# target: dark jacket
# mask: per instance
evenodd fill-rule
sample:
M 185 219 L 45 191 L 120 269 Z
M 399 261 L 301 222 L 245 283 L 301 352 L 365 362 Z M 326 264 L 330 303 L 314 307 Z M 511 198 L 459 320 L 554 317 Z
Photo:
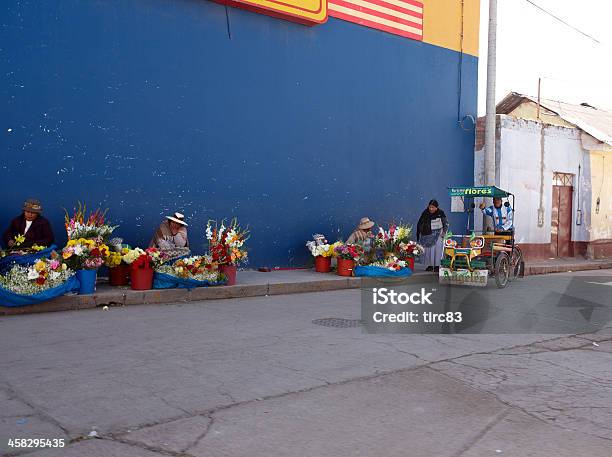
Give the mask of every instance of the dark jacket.
M 39 214 L 25 235 L 25 241 L 18 247 L 22 247 L 26 248 L 36 244 L 40 246 L 49 246 L 53 244 L 54 238 L 53 232 L 50 224 L 48 220 Z M 8 229 L 4 232 L 3 239 L 4 245 L 8 247 L 8 242 L 15 239 L 15 236 L 23 234 L 26 226 L 25 216 L 23 214 L 12 220 Z
M 432 232 L 431 227 L 431 221 L 435 219 L 440 218 L 442 222 L 443 226 L 442 231 L 444 234 L 448 229 L 448 221 L 446 216 L 444 212 L 439 209 L 435 213 L 430 213 L 428 209 L 425 209 L 421 215 L 417 224 L 417 241 L 424 235 L 431 235 Z

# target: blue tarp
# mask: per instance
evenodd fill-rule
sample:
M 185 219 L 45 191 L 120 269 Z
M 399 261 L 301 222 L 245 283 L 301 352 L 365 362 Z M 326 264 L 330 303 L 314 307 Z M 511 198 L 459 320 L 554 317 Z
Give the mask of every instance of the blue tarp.
M 33 263 L 39 259 L 47 257 L 51 255 L 52 251 L 57 249 L 57 245 L 53 245 L 40 251 L 29 254 L 23 255 L 10 255 L 0 259 L 0 274 L 7 272 L 14 264 L 21 265 L 29 265 Z
M 360 277 L 388 277 L 399 278 L 408 277 L 412 275 L 412 270 L 409 268 L 403 268 L 399 270 L 391 270 L 387 268 L 378 266 L 356 266 L 354 269 L 354 275 Z
M 23 306 L 35 304 L 49 300 L 73 291 L 78 291 L 79 287 L 79 282 L 75 275 L 68 279 L 65 283 L 60 286 L 46 290 L 37 294 L 31 295 L 20 295 L 12 292 L 0 287 L 0 306 L 13 307 Z
M 199 281 L 191 279 L 181 278 L 175 276 L 157 272 L 155 272 L 154 277 L 153 288 L 156 289 L 179 288 L 185 288 L 189 289 L 199 287 L 204 287 L 222 285 L 226 284 L 227 280 L 219 282 Z

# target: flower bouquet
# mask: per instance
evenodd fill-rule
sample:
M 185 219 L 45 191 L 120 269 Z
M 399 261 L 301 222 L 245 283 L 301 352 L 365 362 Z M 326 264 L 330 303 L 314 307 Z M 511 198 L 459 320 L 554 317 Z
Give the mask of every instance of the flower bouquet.
M 250 237 L 248 228 L 242 228 L 238 223 L 237 219 L 234 217 L 226 227 L 225 220 L 222 220 L 220 225 L 215 221 L 208 221 L 206 229 L 206 236 L 209 246 L 209 251 L 214 262 L 218 263 L 221 272 L 227 276 L 228 280 L 228 285 L 234 285 L 236 280 L 236 271 L 238 265 L 247 261 L 247 252 L 243 245 Z
M 97 274 L 97 269 L 103 265 L 109 253 L 108 247 L 102 243 L 92 239 L 79 238 L 70 240 L 62 251 L 62 257 L 71 269 L 76 270 L 78 278 L 80 282 L 79 294 L 89 294 L 94 293 Z
M 153 281 L 154 269 L 162 265 L 166 258 L 164 253 L 155 248 L 148 248 L 145 250 L 137 247 L 129 250 L 122 256 L 122 260 L 130 266 L 131 287 L 135 290 L 147 290 L 152 288 Z
M 227 280 L 226 276 L 218 270 L 218 266 L 212 259 L 212 255 L 194 256 L 177 260 L 172 264 L 165 264 L 158 267 L 155 272 L 154 288 L 168 288 L 172 287 L 187 288 L 216 285 L 224 284 Z
M 335 256 L 338 258 L 337 269 L 337 274 L 341 276 L 352 276 L 355 263 L 363 256 L 364 252 L 363 247 L 357 244 L 352 244 L 336 243 L 334 249 Z
M 313 240 L 307 241 L 306 246 L 309 250 L 315 259 L 315 271 L 320 272 L 329 272 L 331 268 L 331 259 L 334 255 L 334 246 L 329 244 L 323 234 L 313 234 Z
M 412 227 L 409 225 L 399 223 L 401 224 L 394 224 L 390 225 L 389 230 L 384 230 L 381 226 L 377 235 L 376 234 L 375 243 L 376 247 L 384 249 L 385 252 L 390 253 L 398 252 L 396 251 L 400 243 L 405 243 L 409 242 L 412 234 Z
M 86 217 L 86 206 L 78 201 L 78 206 L 71 217 L 65 209 L 65 226 L 67 234 L 69 240 L 81 238 L 92 239 L 96 239 L 100 241 L 107 241 L 112 233 L 118 226 L 112 226 L 106 219 L 106 214 L 108 210 L 97 209 Z

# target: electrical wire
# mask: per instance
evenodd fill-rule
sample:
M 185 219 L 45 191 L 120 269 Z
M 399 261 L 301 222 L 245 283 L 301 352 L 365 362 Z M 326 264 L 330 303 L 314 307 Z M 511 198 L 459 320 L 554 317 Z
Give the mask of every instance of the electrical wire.
M 573 26 L 561 18 L 557 16 L 551 12 L 538 5 L 531 0 L 524 0 L 533 6 L 557 20 L 565 25 L 570 28 L 590 39 L 599 44 L 601 44 L 601 42 L 592 36 Z

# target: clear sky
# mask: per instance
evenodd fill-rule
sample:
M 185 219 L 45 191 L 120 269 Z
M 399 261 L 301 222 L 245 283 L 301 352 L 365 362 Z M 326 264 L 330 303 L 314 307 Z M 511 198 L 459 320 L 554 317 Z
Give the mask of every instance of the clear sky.
M 496 102 L 499 102 L 509 91 L 537 95 L 538 77 L 542 77 L 541 97 L 575 103 L 587 102 L 594 106 L 612 110 L 612 0 L 531 0 L 535 3 L 600 41 L 599 44 L 561 23 L 538 9 L 525 0 L 498 0 L 497 65 Z M 488 13 L 489 0 L 481 0 L 480 60 L 479 65 L 479 115 L 484 115 L 486 100 L 486 80 Z

